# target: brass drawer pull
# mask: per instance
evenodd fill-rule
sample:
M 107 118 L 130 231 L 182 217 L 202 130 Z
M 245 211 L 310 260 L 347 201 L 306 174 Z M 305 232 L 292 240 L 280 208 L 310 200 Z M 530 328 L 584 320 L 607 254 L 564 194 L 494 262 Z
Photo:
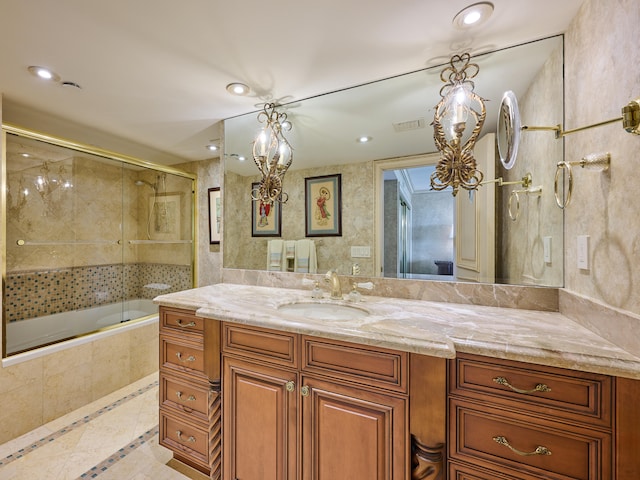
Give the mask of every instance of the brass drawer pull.
M 196 360 L 195 356 L 191 355 L 185 359 L 183 360 L 181 352 L 177 352 L 176 355 L 179 360 L 180 361 L 184 363 L 189 362 L 193 362 Z
M 178 391 L 176 393 L 178 399 L 186 401 L 195 401 L 196 399 L 197 398 L 193 395 L 190 395 L 185 399 L 182 398 L 183 396 L 182 392 Z
M 301 392 L 300 392 L 303 397 L 307 397 L 310 393 L 310 387 L 305 385 L 301 387 Z
M 511 446 L 506 438 L 502 436 L 497 436 L 492 439 L 497 443 L 505 446 L 515 453 L 521 456 L 546 455 L 551 455 L 552 453 L 547 447 L 541 446 L 537 446 L 533 452 L 524 452 L 517 449 Z
M 193 321 L 188 322 L 190 323 L 184 324 L 182 323 L 182 319 L 177 319 L 176 323 L 177 323 L 178 326 L 184 328 L 191 327 L 195 327 L 196 325 L 197 324 Z
M 197 442 L 196 441 L 195 437 L 191 436 L 190 436 L 186 439 L 185 440 L 182 436 L 182 432 L 179 430 L 176 431 L 176 432 L 178 439 L 184 442 L 193 443 Z
M 286 391 L 291 392 L 293 392 L 295 389 L 295 382 L 293 381 L 289 381 L 285 383 L 285 385 Z
M 529 394 L 539 392 L 549 392 L 552 390 L 545 384 L 540 383 L 536 385 L 534 389 L 528 390 L 520 389 L 510 384 L 508 380 L 504 377 L 497 377 L 492 379 L 495 383 L 509 387 L 512 390 L 518 393 L 523 394 Z

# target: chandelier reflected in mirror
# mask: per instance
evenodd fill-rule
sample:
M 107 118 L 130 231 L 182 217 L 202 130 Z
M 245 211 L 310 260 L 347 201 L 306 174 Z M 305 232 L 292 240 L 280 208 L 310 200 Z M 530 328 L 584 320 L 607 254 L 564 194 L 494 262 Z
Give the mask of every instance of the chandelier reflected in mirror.
M 284 176 L 293 159 L 292 147 L 284 136 L 282 131 L 288 131 L 292 128 L 291 124 L 287 119 L 286 113 L 278 112 L 276 103 L 267 103 L 257 117 L 258 121 L 265 124 L 253 143 L 253 155 L 254 161 L 260 172 L 262 177 L 257 188 L 252 191 L 252 200 L 271 205 L 275 202 L 286 203 L 288 195 L 282 191 Z
M 452 56 L 448 65 L 441 73 L 440 78 L 445 84 L 440 91 L 441 101 L 436 105 L 433 123 L 435 144 L 442 155 L 430 180 L 432 190 L 443 190 L 450 186 L 455 197 L 460 187 L 467 190 L 476 190 L 483 180 L 483 173 L 477 169 L 477 163 L 474 157 L 473 150 L 482 128 L 486 115 L 484 100 L 474 92 L 474 84 L 471 80 L 479 73 L 479 65 L 470 62 L 471 57 L 469 53 Z M 467 132 L 473 126 L 470 134 Z

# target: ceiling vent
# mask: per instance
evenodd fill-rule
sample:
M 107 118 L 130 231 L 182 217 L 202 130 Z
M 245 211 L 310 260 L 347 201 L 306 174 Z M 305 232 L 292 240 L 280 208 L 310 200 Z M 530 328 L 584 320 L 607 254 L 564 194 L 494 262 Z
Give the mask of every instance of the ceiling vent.
M 402 122 L 392 124 L 395 132 L 403 132 L 421 129 L 426 127 L 426 122 L 424 118 L 418 118 L 418 119 Z

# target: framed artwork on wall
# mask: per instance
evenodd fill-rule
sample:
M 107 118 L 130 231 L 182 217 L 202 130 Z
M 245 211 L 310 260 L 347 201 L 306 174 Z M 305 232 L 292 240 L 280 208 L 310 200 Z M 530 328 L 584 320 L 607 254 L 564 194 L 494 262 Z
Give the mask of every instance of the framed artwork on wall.
M 274 204 L 264 203 L 260 200 L 252 200 L 252 237 L 281 237 L 281 204 L 275 201 Z M 251 184 L 252 191 L 258 188 L 259 184 L 257 182 Z
M 341 211 L 341 174 L 305 178 L 305 232 L 307 237 L 322 236 L 341 236 L 342 232 Z
M 210 244 L 219 244 L 221 237 L 221 196 L 220 187 L 208 188 L 208 198 L 209 220 Z

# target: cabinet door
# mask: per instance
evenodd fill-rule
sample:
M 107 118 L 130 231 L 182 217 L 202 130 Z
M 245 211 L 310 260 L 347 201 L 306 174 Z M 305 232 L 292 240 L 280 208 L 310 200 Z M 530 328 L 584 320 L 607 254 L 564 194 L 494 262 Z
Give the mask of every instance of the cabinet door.
M 298 375 L 293 371 L 260 365 L 234 358 L 224 357 L 223 362 L 224 373 L 223 377 L 224 467 L 224 478 L 231 480 L 296 480 L 297 419 L 298 387 L 296 380 Z
M 336 384 L 311 377 L 303 377 L 301 387 L 303 395 L 302 410 L 302 442 L 303 448 L 302 467 L 304 480 L 406 480 L 409 460 L 406 401 L 404 397 L 372 392 Z

